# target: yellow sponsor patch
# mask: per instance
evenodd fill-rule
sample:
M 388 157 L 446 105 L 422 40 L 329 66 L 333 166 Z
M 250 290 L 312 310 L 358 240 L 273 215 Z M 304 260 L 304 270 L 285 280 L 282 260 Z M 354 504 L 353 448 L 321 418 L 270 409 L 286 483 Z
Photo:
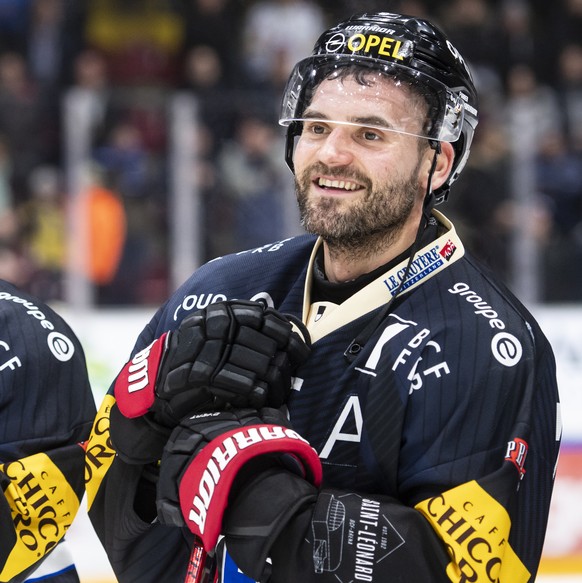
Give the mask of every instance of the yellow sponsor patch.
M 510 583 L 526 583 L 530 578 L 530 574 L 509 544 L 508 539 L 511 527 L 511 520 L 505 508 L 475 481 L 471 481 L 420 503 L 415 506 L 428 520 L 437 533 L 442 538 L 452 559 L 447 568 L 447 575 L 453 583 L 485 582 Z
M 59 469 L 46 454 L 40 453 L 16 461 L 0 465 L 0 469 L 12 481 L 3 493 L 11 509 L 16 537 L 16 542 L 0 574 L 0 581 L 8 581 L 39 560 L 59 542 L 71 524 L 80 506 L 80 502 L 75 492 Z
M 375 56 L 391 57 L 397 60 L 403 60 L 403 56 L 401 53 L 403 41 L 399 39 L 371 34 L 366 35 L 359 33 L 350 37 L 347 42 L 348 49 L 354 52 L 361 52 L 365 54 L 371 54 Z M 405 45 L 408 46 L 410 42 Z
M 90 509 L 102 481 L 113 461 L 115 456 L 115 452 L 112 445 L 109 432 L 111 408 L 115 402 L 115 398 L 111 395 L 106 395 L 97 414 L 89 439 L 86 445 L 85 468 L 85 479 L 88 509 Z

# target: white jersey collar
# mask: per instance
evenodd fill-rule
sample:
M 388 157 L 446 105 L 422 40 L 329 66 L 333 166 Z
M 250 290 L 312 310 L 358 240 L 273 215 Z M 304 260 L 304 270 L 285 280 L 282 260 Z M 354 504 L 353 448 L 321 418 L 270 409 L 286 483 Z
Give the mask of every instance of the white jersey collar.
M 315 243 L 310 259 L 305 285 L 303 311 L 303 319 L 309 330 L 313 343 L 329 333 L 388 302 L 399 286 L 406 270 L 407 258 L 381 275 L 358 292 L 339 305 L 329 302 L 311 302 L 311 295 L 315 257 L 322 243 L 321 237 Z M 409 272 L 400 294 L 405 293 L 417 287 L 464 256 L 464 248 L 451 221 L 438 211 L 433 210 L 432 214 L 445 229 L 444 233 L 417 252 L 411 264 Z

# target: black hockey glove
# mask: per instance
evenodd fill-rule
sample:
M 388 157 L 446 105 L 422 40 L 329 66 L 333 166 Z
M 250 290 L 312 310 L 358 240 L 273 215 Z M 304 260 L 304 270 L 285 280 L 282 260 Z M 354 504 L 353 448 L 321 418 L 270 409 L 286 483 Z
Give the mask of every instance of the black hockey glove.
M 278 485 L 277 475 L 291 475 L 299 481 L 295 491 L 298 497 L 317 491 L 311 483 L 319 485 L 322 471 L 320 461 L 314 449 L 290 427 L 286 417 L 275 409 L 247 410 L 198 414 L 183 420 L 174 430 L 165 447 L 160 466 L 157 495 L 158 518 L 163 524 L 188 527 L 201 541 L 206 551 L 212 552 L 222 528 L 222 520 L 225 509 L 237 492 L 258 476 L 272 476 Z M 276 530 L 282 508 L 269 512 L 274 522 L 270 527 Z M 255 546 L 261 545 L 266 557 L 268 545 L 263 544 L 263 536 L 257 535 Z M 270 498 L 261 502 L 261 506 L 273 507 Z M 293 506 L 289 497 L 283 497 L 287 506 Z M 279 492 L 274 492 L 274 498 L 279 498 Z
M 253 580 L 259 582 L 270 581 L 272 568 L 267 559 L 271 557 L 275 543 L 281 538 L 285 538 L 288 524 L 300 515 L 310 518 L 318 498 L 318 489 L 314 484 L 298 474 L 280 466 L 271 466 L 256 472 L 235 491 L 224 514 L 222 532 L 227 549 L 239 569 Z M 292 571 L 296 559 L 293 555 L 287 560 L 288 570 Z M 220 552 L 225 550 L 221 545 Z
M 292 375 L 296 368 L 305 361 L 310 352 L 309 334 L 302 323 L 291 319 L 260 302 L 240 301 L 229 301 L 214 304 L 187 317 L 176 331 L 168 332 L 138 353 L 124 367 L 116 380 L 114 390 L 117 403 L 111 414 L 111 435 L 114 446 L 122 458 L 131 463 L 146 463 L 160 459 L 163 446 L 173 427 L 185 416 L 194 412 L 247 407 L 259 408 L 264 406 L 279 407 L 285 402 L 291 389 Z

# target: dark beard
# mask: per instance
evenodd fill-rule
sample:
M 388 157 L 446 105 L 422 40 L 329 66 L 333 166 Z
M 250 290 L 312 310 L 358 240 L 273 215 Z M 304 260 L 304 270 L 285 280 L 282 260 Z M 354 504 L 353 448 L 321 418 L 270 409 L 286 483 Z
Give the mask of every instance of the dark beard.
M 358 173 L 339 168 L 329 168 L 322 164 L 317 164 L 309 168 L 300 176 L 296 177 L 296 192 L 302 225 L 307 232 L 321 236 L 334 254 L 348 254 L 354 258 L 369 256 L 387 247 L 398 237 L 413 208 L 418 189 L 418 168 L 406 179 L 397 180 L 379 189 L 373 186 L 369 178 Z M 319 173 L 334 177 L 349 178 L 365 186 L 368 192 L 365 198 L 350 207 L 348 211 L 340 211 L 341 201 L 332 197 L 309 200 L 307 193 L 310 185 L 310 176 Z

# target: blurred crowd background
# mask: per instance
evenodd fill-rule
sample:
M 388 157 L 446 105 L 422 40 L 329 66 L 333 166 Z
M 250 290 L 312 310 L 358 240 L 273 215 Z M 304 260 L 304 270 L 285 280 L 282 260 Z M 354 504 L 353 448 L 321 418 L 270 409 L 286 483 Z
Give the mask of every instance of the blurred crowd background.
M 292 177 L 283 160 L 283 129 L 276 124 L 282 90 L 293 64 L 309 54 L 318 35 L 337 20 L 368 10 L 396 11 L 429 18 L 441 25 L 471 66 L 480 95 L 480 122 L 468 164 L 442 211 L 455 220 L 468 248 L 487 262 L 526 301 L 544 303 L 582 302 L 582 0 L 438 0 L 414 1 L 332 0 L 0 0 L 0 275 L 48 301 L 68 301 L 70 280 L 78 278 L 91 288 L 90 303 L 100 306 L 160 304 L 178 282 L 171 271 L 181 239 L 196 247 L 189 263 L 198 263 L 226 253 L 255 247 L 301 232 L 295 212 Z M 191 220 L 180 221 L 175 209 L 191 209 Z M 191 116 L 180 117 L 180 102 L 189 104 Z M 190 195 L 195 204 L 181 206 L 175 201 Z

